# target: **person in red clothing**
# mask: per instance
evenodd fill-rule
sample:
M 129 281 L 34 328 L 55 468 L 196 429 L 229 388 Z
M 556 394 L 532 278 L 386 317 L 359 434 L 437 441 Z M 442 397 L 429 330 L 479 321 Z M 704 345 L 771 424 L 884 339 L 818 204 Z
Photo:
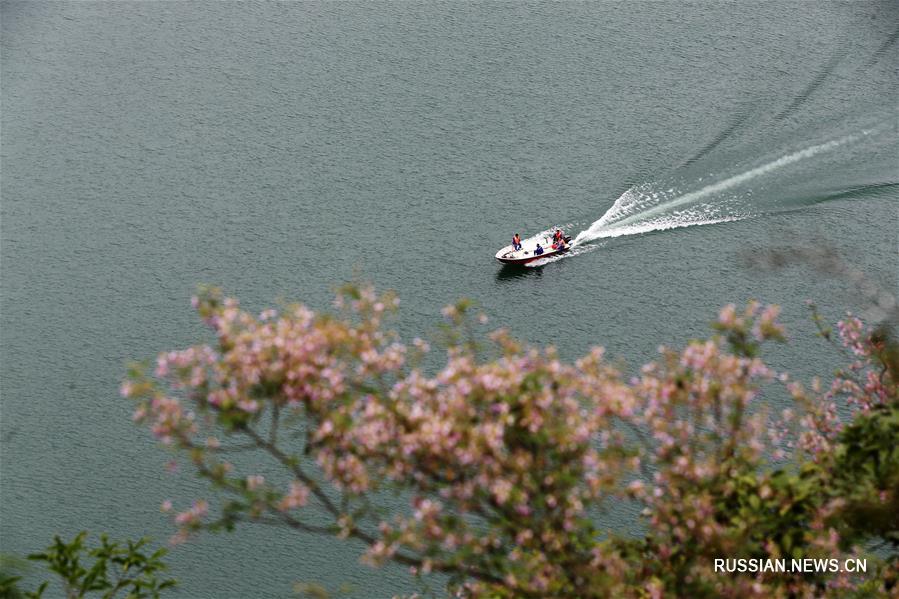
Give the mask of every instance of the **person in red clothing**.
M 518 233 L 516 233 L 515 235 L 514 233 L 512 240 L 513 250 L 517 251 L 521 249 L 522 247 L 520 237 Z

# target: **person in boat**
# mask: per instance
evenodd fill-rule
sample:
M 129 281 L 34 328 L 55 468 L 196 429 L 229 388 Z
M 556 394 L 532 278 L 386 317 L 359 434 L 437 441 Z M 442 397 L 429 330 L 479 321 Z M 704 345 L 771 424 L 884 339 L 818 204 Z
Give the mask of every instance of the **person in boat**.
M 514 233 L 512 240 L 513 250 L 515 251 L 519 250 L 523 247 L 522 246 L 519 234 L 517 232 L 515 235 Z
M 553 239 L 555 244 L 563 245 L 564 243 L 564 235 L 561 229 L 556 229 L 555 234 L 554 232 Z
M 540 244 L 538 243 L 534 252 L 535 255 L 540 255 L 544 253 L 544 250 Z

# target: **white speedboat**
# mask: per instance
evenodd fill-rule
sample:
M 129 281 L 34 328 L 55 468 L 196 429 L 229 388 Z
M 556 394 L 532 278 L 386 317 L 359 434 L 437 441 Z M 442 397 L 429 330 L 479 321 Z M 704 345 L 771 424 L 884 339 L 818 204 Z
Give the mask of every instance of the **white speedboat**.
M 503 264 L 523 265 L 538 260 L 567 252 L 571 247 L 571 236 L 563 236 L 563 243 L 554 249 L 551 233 L 522 240 L 521 249 L 515 250 L 511 244 L 497 251 L 495 258 Z M 543 253 L 537 253 L 540 249 Z

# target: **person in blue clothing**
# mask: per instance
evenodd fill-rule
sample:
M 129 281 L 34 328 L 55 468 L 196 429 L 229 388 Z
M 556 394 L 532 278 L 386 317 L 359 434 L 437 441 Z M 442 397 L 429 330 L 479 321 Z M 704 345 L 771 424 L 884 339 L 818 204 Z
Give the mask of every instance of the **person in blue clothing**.
M 540 244 L 538 243 L 534 252 L 535 255 L 542 255 L 544 252 L 544 250 Z

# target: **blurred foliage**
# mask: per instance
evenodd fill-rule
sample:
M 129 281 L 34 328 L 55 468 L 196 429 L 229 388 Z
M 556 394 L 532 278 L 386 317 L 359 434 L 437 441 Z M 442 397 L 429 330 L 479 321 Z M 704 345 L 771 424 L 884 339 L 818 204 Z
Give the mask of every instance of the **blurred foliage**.
M 41 552 L 29 555 L 28 559 L 45 565 L 46 569 L 57 575 L 67 599 L 79 599 L 90 597 L 109 599 L 120 597 L 130 599 L 159 598 L 164 590 L 174 587 L 177 582 L 173 579 L 161 578 L 167 567 L 163 560 L 167 552 L 164 548 L 148 553 L 146 549 L 149 540 L 113 542 L 105 535 L 100 536 L 99 545 L 91 548 L 86 545 L 87 532 L 80 532 L 69 543 L 56 536 L 52 544 Z M 41 599 L 51 586 L 50 581 L 44 581 L 35 591 L 23 591 L 18 585 L 22 577 L 4 573 L 0 575 L 0 597 L 11 599 Z

